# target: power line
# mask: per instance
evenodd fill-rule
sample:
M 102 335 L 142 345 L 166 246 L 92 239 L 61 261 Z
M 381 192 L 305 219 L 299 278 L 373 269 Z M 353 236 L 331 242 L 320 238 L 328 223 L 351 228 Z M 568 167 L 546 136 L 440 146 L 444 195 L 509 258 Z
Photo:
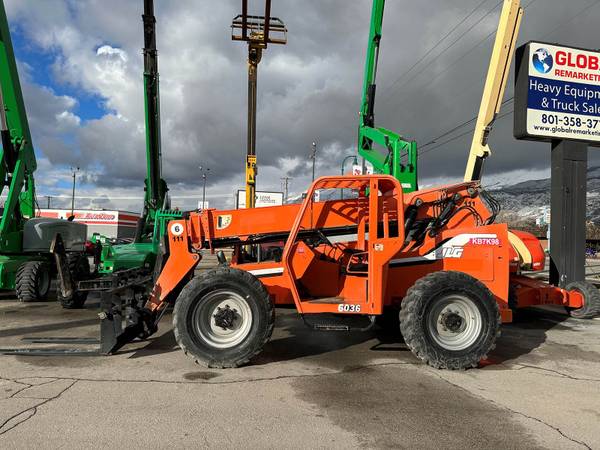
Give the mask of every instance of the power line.
M 467 28 L 467 30 L 462 33 L 449 45 L 444 48 L 436 57 L 432 59 L 411 77 L 407 80 L 398 86 L 398 90 L 399 89 L 406 85 L 416 78 L 435 62 L 437 58 L 444 54 L 484 20 L 497 9 L 497 7 L 503 3 L 503 1 L 500 1 L 477 21 Z M 391 95 L 386 98 L 386 101 L 389 101 L 392 96 Z
M 470 124 L 476 120 L 478 116 L 477 115 L 472 118 L 455 127 L 448 131 L 447 131 L 433 139 L 428 142 L 419 148 L 422 149 L 434 144 L 436 144 L 438 140 L 449 135 Z M 503 102 L 502 106 L 514 100 L 514 96 L 513 96 Z
M 494 36 L 497 32 L 497 30 L 494 30 L 468 50 L 459 57 L 451 64 L 447 66 L 440 72 L 435 75 L 429 82 L 430 86 L 439 79 L 443 75 L 456 66 L 460 62 L 468 56 L 475 50 Z M 523 9 L 527 9 L 538 0 L 531 0 Z M 400 98 L 397 103 L 398 105 L 402 105 L 402 100 L 407 97 L 408 94 Z M 493 10 L 488 13 L 488 14 L 492 12 L 499 5 L 496 5 Z M 600 3 L 600 0 L 596 1 Z M 397 109 L 395 107 L 394 111 Z
M 419 59 L 407 70 L 404 72 L 386 88 L 384 90 L 384 94 L 390 90 L 405 76 L 409 73 L 416 67 L 424 60 L 451 35 L 462 25 L 484 4 L 490 0 L 483 0 L 466 16 L 460 21 L 447 33 L 433 46 Z
M 567 24 L 571 22 L 586 12 L 594 6 L 600 3 L 600 0 L 596 0 L 591 4 L 584 8 L 573 16 L 562 23 L 551 31 L 545 35 L 543 36 L 541 40 L 545 39 L 552 34 Z M 537 0 L 531 0 L 533 1 L 531 2 L 535 1 Z
M 461 134 L 447 140 L 429 149 L 422 152 L 419 152 L 419 157 L 420 157 L 441 147 L 460 138 L 472 133 L 474 131 L 474 127 Z M 511 114 L 513 114 L 514 110 L 512 110 L 497 117 L 495 121 L 498 121 Z

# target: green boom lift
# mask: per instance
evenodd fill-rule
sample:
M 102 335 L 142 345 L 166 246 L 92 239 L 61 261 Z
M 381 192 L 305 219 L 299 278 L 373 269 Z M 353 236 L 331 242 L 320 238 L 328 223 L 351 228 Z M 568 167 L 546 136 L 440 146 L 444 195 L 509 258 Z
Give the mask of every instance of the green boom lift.
M 376 127 L 374 115 L 376 90 L 376 78 L 382 29 L 385 0 L 373 0 L 369 40 L 366 57 L 365 72 L 358 138 L 358 153 L 367 161 L 372 164 L 375 172 L 392 175 L 400 181 L 405 192 L 412 192 L 417 190 L 417 146 L 416 142 L 405 141 L 400 135 L 384 128 Z
M 70 308 L 81 306 L 87 294 L 75 292 L 72 288 L 72 283 L 89 277 L 89 263 L 84 251 L 87 227 L 81 224 L 63 220 L 35 217 L 36 205 L 34 175 L 37 165 L 21 88 L 4 3 L 0 0 L 0 126 L 1 140 L 0 161 L 0 178 L 2 193 L 5 197 L 0 224 L 0 289 L 15 289 L 20 301 L 41 301 L 47 298 L 50 288 L 51 279 L 57 272 L 57 264 L 62 266 L 65 277 L 61 282 L 67 289 L 59 290 L 58 295 L 64 306 Z M 53 253 L 57 245 L 63 250 L 61 257 L 55 257 Z
M 99 238 L 102 244 L 102 250 L 98 270 L 100 274 L 110 274 L 117 271 L 137 268 L 142 269 L 153 269 L 159 247 L 160 236 L 164 235 L 164 226 L 169 219 L 181 218 L 181 212 L 169 210 L 167 194 L 168 190 L 166 182 L 162 179 L 161 154 L 160 113 L 158 59 L 156 43 L 156 19 L 154 13 L 154 0 L 144 0 L 144 12 L 143 16 L 144 34 L 144 87 L 147 173 L 145 181 L 145 193 L 143 213 L 138 223 L 134 240 L 131 244 L 112 245 L 105 239 Z

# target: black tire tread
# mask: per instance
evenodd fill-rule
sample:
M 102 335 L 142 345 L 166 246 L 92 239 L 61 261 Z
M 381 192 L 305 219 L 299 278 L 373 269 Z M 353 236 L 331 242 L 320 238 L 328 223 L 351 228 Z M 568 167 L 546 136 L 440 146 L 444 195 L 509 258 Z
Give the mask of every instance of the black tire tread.
M 226 267 L 219 267 L 202 273 L 192 278 L 182 290 L 175 304 L 173 315 L 173 329 L 176 341 L 186 356 L 192 358 L 196 364 L 211 368 L 223 369 L 230 368 L 236 368 L 246 364 L 261 352 L 264 346 L 270 339 L 274 330 L 275 316 L 275 306 L 263 284 L 254 276 L 247 271 Z M 239 277 L 244 281 L 257 290 L 262 291 L 267 303 L 269 321 L 266 331 L 251 353 L 247 354 L 242 357 L 230 360 L 219 360 L 213 359 L 206 361 L 200 358 L 187 348 L 180 331 L 179 320 L 186 320 L 178 312 L 179 299 L 185 296 L 189 296 L 194 294 L 194 289 L 197 285 L 219 276 L 228 276 Z
M 477 367 L 481 360 L 487 358 L 487 353 L 495 348 L 495 341 L 500 336 L 501 318 L 498 305 L 488 288 L 478 280 L 462 272 L 452 271 L 440 271 L 431 273 L 419 279 L 408 291 L 401 304 L 400 317 L 400 328 L 406 344 L 415 355 L 429 365 L 438 369 L 461 370 Z M 421 337 L 422 315 L 420 308 L 423 299 L 439 290 L 438 286 L 449 287 L 455 287 L 459 289 L 469 284 L 474 289 L 487 297 L 495 313 L 495 322 L 490 325 L 494 328 L 491 345 L 484 346 L 478 350 L 465 356 L 449 358 L 445 355 L 426 343 Z
M 83 253 L 67 253 L 67 265 L 73 281 L 75 291 L 71 297 L 72 298 L 66 298 L 61 295 L 60 288 L 58 289 L 57 296 L 61 304 L 64 309 L 79 309 L 83 308 L 89 292 L 78 292 L 76 289 L 77 282 L 81 281 L 81 277 L 76 273 L 77 269 L 77 265 L 80 259 L 81 258 L 85 258 L 86 268 L 87 266 L 88 277 L 90 272 L 89 261 L 87 261 L 87 256 Z
M 600 291 L 595 286 L 588 282 L 584 281 L 576 281 L 568 284 L 565 288 L 568 291 L 575 290 L 583 294 L 584 298 L 584 307 L 576 309 L 571 308 L 567 308 L 567 311 L 571 317 L 579 319 L 592 319 L 599 315 L 600 315 Z
M 32 302 L 43 301 L 47 299 L 47 293 L 40 298 L 36 285 L 38 274 L 41 270 L 46 270 L 49 272 L 48 264 L 44 261 L 28 261 L 20 265 L 16 273 L 15 286 L 16 295 L 20 302 Z

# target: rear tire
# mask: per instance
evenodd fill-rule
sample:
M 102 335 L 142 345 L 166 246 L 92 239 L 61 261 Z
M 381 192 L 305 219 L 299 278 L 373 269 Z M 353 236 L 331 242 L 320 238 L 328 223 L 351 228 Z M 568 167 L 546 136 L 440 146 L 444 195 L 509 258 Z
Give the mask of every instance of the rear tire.
M 592 319 L 600 314 L 600 292 L 596 287 L 589 283 L 584 281 L 579 281 L 577 282 L 573 282 L 568 284 L 565 289 L 568 291 L 574 290 L 582 294 L 584 298 L 584 304 L 582 308 L 575 309 L 566 307 L 567 312 L 571 317 L 579 319 Z
M 429 365 L 436 368 L 455 370 L 477 367 L 480 361 L 494 348 L 496 340 L 500 333 L 501 319 L 497 303 L 493 295 L 483 283 L 462 272 L 434 272 L 418 280 L 408 291 L 401 304 L 400 327 L 405 342 L 414 354 Z
M 50 289 L 51 281 L 50 267 L 48 263 L 44 261 L 29 261 L 22 264 L 17 271 L 15 283 L 15 287 L 17 298 L 22 302 L 39 302 L 47 300 L 48 294 Z
M 195 277 L 186 284 L 177 298 L 173 314 L 173 323 L 175 339 L 184 352 L 202 366 L 216 368 L 229 368 L 238 367 L 247 363 L 261 351 L 270 338 L 274 327 L 274 306 L 269 294 L 261 282 L 251 274 L 245 271 L 224 267 L 220 267 Z
M 69 298 L 63 297 L 58 287 L 58 291 L 57 296 L 61 304 L 64 309 L 82 309 L 88 296 L 88 291 L 82 292 L 78 291 L 77 288 L 78 281 L 89 279 L 91 270 L 87 255 L 82 253 L 67 253 L 67 262 L 73 286 L 73 295 Z

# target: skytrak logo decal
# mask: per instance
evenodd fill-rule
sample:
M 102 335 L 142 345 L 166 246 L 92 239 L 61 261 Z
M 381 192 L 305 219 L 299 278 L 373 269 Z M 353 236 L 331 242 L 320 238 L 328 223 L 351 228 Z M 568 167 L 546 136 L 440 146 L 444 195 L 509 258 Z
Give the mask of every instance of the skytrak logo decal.
M 450 247 L 443 247 L 442 250 L 442 257 L 445 258 L 461 258 L 463 254 L 464 250 L 464 247 L 460 246 L 454 246 Z

